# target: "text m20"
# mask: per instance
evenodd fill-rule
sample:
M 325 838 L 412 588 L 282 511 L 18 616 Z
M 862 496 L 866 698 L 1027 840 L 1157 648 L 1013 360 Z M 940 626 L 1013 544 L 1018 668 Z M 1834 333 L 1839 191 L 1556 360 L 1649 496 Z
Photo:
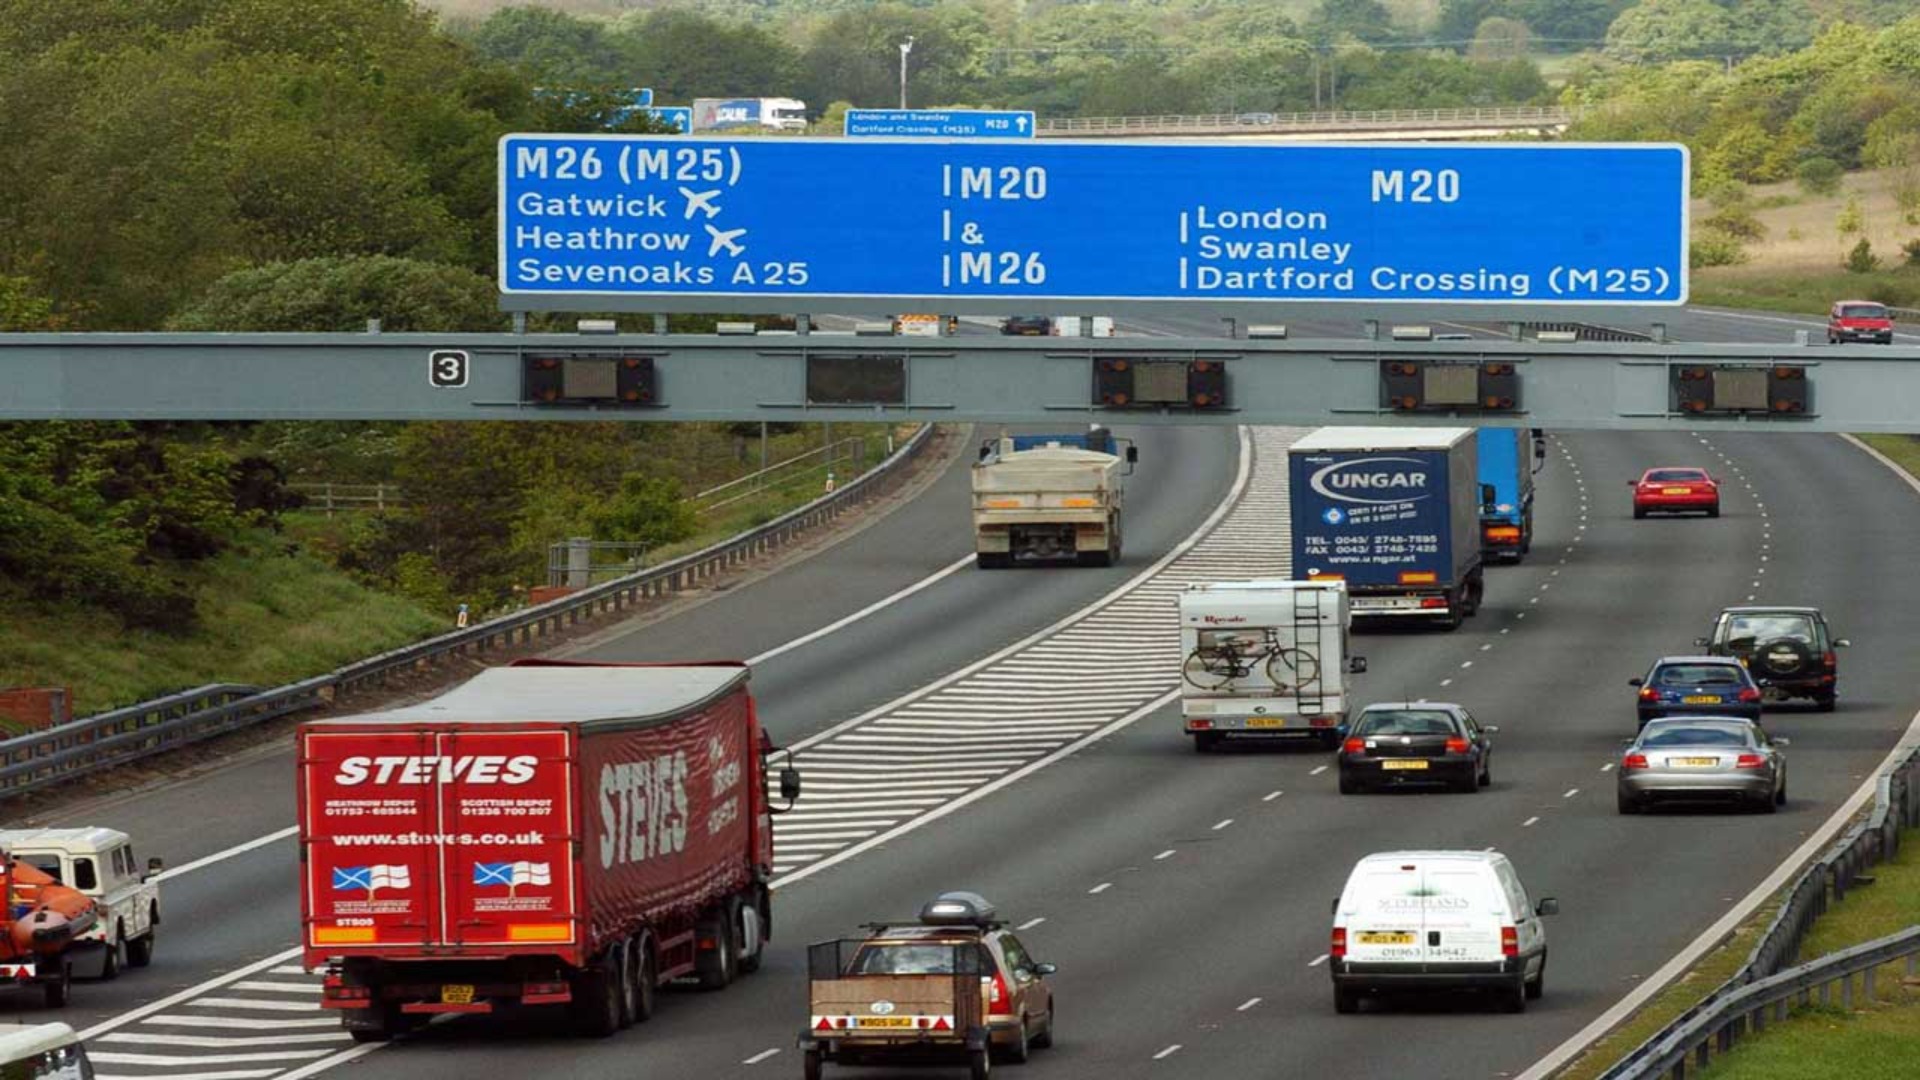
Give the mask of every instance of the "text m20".
M 1460 177 L 1458 171 L 1450 169 L 1434 170 L 1422 169 L 1396 170 L 1374 170 L 1372 174 L 1371 194 L 1373 202 L 1416 203 L 1454 203 L 1460 198 Z

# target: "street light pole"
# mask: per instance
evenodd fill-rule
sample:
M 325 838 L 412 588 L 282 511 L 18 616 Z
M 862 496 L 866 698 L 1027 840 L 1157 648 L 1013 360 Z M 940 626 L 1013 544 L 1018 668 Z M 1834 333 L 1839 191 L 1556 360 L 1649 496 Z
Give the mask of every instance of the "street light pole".
M 899 86 L 899 108 L 903 110 L 907 109 L 907 71 L 908 57 L 913 47 L 915 38 L 911 34 L 899 45 L 900 57 Z

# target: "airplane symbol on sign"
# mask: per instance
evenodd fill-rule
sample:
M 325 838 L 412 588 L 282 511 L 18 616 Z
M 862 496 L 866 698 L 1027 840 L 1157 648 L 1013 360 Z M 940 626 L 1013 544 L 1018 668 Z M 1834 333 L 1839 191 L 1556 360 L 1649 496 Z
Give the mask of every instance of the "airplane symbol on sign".
M 716 256 L 724 248 L 729 255 L 738 256 L 745 254 L 745 246 L 735 242 L 735 239 L 744 235 L 748 229 L 720 230 L 708 224 L 703 226 L 711 238 L 708 255 L 709 258 Z
M 711 201 L 720 194 L 720 190 L 716 189 L 702 192 L 695 192 L 684 186 L 679 188 L 679 192 L 687 201 L 684 217 L 690 219 L 696 210 L 703 211 L 709 219 L 717 215 L 722 209 Z

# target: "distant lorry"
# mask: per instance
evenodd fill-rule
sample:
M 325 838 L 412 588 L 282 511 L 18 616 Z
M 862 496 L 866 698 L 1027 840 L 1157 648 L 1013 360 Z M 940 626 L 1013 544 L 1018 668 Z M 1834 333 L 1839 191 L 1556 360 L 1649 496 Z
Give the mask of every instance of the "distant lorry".
M 1345 581 L 1354 619 L 1393 617 L 1429 620 L 1450 631 L 1478 609 L 1484 590 L 1476 439 L 1472 428 L 1376 427 L 1327 427 L 1312 432 L 1290 447 L 1293 578 L 1310 581 Z
M 1194 584 L 1179 596 L 1182 654 L 1181 708 L 1185 731 L 1192 737 L 1196 751 L 1209 752 L 1227 738 L 1313 739 L 1330 748 L 1338 743 L 1351 707 L 1351 688 L 1345 676 L 1365 671 L 1365 660 L 1349 652 L 1350 609 L 1345 583 L 1338 581 L 1251 580 Z
M 1479 428 L 1476 437 L 1482 504 L 1480 517 L 1483 555 L 1488 562 L 1520 562 L 1531 549 L 1534 527 L 1535 474 L 1543 467 L 1547 456 L 1543 433 L 1539 429 L 1518 427 L 1514 428 Z
M 804 131 L 807 126 L 805 101 L 789 98 L 769 97 L 765 98 L 695 98 L 692 104 L 692 129 L 697 132 L 755 129 L 777 131 Z
M 602 1037 L 652 1014 L 657 987 L 687 976 L 714 990 L 759 967 L 771 926 L 772 816 L 799 795 L 799 774 L 788 765 L 778 776 L 783 807 L 773 807 L 766 783 L 773 748 L 758 723 L 745 664 L 627 665 L 526 661 L 492 669 L 425 703 L 304 724 L 297 733 L 303 962 L 325 973 L 321 1006 L 340 1011 L 345 1029 L 358 1041 L 381 1041 L 443 1013 L 489 1013 L 508 1006 L 564 1006 L 577 1033 Z
M 1021 563 L 1072 557 L 1083 566 L 1108 566 L 1118 561 L 1121 555 L 1124 484 L 1138 458 L 1137 448 L 1129 443 L 1120 454 L 1109 430 L 1097 427 L 1082 435 L 1003 435 L 984 443 L 970 473 L 977 566 L 984 569 L 1006 568 Z

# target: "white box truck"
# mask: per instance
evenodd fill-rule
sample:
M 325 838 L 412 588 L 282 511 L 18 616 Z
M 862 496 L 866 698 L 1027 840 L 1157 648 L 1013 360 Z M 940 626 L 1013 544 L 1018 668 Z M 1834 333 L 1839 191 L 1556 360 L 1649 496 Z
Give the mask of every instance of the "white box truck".
M 1348 639 L 1351 615 L 1344 582 L 1252 580 L 1191 585 L 1179 598 L 1183 657 L 1181 702 L 1184 727 L 1199 752 L 1213 751 L 1225 738 L 1312 739 L 1329 748 L 1338 744 L 1352 703 L 1348 675 L 1365 671 L 1365 658 L 1352 656 Z

